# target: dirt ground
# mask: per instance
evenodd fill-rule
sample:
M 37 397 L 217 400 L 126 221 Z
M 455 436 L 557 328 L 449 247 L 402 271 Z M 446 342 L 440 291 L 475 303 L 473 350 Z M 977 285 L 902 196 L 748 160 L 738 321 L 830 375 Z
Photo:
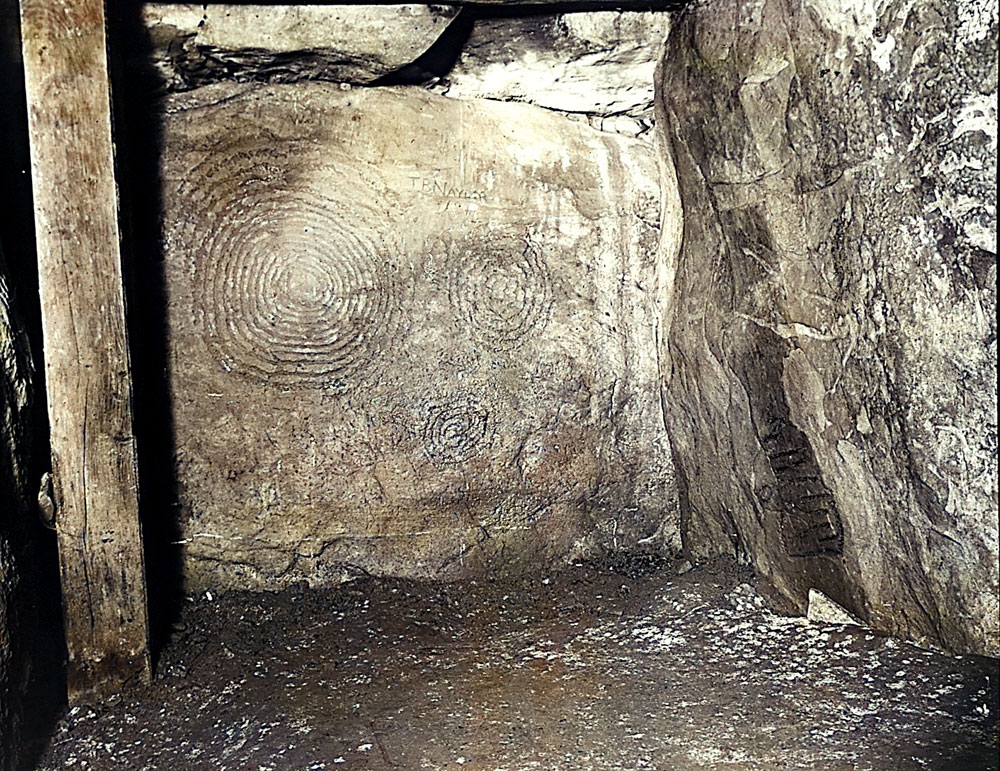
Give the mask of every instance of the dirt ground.
M 998 661 L 941 655 L 852 627 L 820 625 L 772 611 L 749 577 L 727 562 L 680 573 L 671 566 L 636 561 L 612 566 L 574 566 L 553 574 L 513 580 L 431 584 L 360 577 L 332 591 L 294 590 L 271 594 L 234 592 L 190 598 L 159 662 L 157 682 L 106 703 L 73 708 L 61 719 L 39 768 L 279 771 L 285 769 L 473 769 L 485 771 L 675 769 L 994 769 L 998 759 Z

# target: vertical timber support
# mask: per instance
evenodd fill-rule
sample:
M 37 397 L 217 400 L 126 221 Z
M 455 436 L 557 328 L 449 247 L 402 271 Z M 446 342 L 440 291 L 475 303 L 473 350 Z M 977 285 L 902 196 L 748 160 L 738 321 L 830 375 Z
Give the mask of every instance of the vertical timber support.
M 131 373 L 125 321 L 117 188 L 115 178 L 104 0 L 21 0 L 22 41 L 27 95 L 49 421 L 51 435 L 52 475 L 68 652 L 68 692 L 70 703 L 116 691 L 126 682 L 150 679 L 147 603 L 138 506 L 136 453 L 133 432 Z

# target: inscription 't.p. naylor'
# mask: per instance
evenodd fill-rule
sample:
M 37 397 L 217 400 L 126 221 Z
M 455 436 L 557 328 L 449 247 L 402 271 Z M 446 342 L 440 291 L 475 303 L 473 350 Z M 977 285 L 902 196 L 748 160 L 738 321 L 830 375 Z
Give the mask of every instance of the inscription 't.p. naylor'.
M 483 201 L 487 199 L 487 192 L 468 188 L 463 185 L 456 184 L 448 180 L 447 175 L 451 169 L 436 169 L 433 176 L 412 173 L 407 176 L 409 185 L 408 190 L 424 196 L 450 198 L 474 201 Z

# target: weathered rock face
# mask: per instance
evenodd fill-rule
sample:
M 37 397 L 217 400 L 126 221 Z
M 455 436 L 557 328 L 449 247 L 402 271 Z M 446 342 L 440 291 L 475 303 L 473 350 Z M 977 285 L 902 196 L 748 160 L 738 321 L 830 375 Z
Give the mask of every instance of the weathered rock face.
M 657 349 L 661 193 L 655 154 L 642 142 L 604 133 L 529 105 L 451 100 L 413 88 L 345 90 L 321 84 L 255 87 L 213 86 L 170 99 L 164 115 L 164 235 L 174 422 L 189 588 L 223 585 L 270 587 L 301 579 L 317 584 L 339 581 L 347 565 L 375 573 L 444 578 L 487 569 L 512 569 L 617 549 L 668 550 L 680 546 L 672 467 L 661 411 Z M 677 229 L 675 191 L 667 190 L 666 230 Z
M 9 313 L 9 297 L 2 251 L 0 251 L 0 769 L 18 768 L 22 743 L 22 715 L 28 688 L 29 660 L 29 626 L 23 617 L 25 587 L 21 584 L 23 573 L 25 476 L 28 461 L 26 432 L 30 390 L 28 364 L 23 340 Z
M 302 6 L 202 4 L 144 4 L 141 17 L 151 43 L 151 62 L 159 74 L 164 90 L 179 91 L 225 80 L 291 82 L 310 79 L 351 83 L 368 83 L 412 62 L 428 49 L 458 13 L 459 7 L 436 5 L 358 5 Z
M 818 0 L 706 1 L 675 18 L 659 84 L 665 130 L 675 159 L 685 216 L 683 249 L 677 263 L 665 357 L 668 424 L 686 495 L 686 545 L 695 556 L 731 549 L 753 563 L 801 605 L 814 586 L 880 628 L 960 650 L 999 654 L 996 429 L 996 5 L 991 3 L 853 2 L 842 6 Z
M 652 124 L 654 96 L 653 78 L 668 31 L 670 15 L 665 12 L 603 12 L 542 15 L 487 17 L 477 20 L 455 63 L 435 91 L 458 98 L 485 98 L 527 102 L 589 119 L 595 127 L 635 135 L 647 131 Z

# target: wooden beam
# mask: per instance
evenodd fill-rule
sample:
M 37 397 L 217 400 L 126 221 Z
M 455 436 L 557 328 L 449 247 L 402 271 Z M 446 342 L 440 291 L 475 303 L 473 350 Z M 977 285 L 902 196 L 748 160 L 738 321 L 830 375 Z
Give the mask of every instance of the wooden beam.
M 22 41 L 27 95 L 47 393 L 51 438 L 53 487 L 68 650 L 68 687 L 70 703 L 115 691 L 128 681 L 150 679 L 148 617 L 138 504 L 136 455 L 133 432 L 131 372 L 125 322 L 117 192 L 115 180 L 104 0 L 21 0 Z

